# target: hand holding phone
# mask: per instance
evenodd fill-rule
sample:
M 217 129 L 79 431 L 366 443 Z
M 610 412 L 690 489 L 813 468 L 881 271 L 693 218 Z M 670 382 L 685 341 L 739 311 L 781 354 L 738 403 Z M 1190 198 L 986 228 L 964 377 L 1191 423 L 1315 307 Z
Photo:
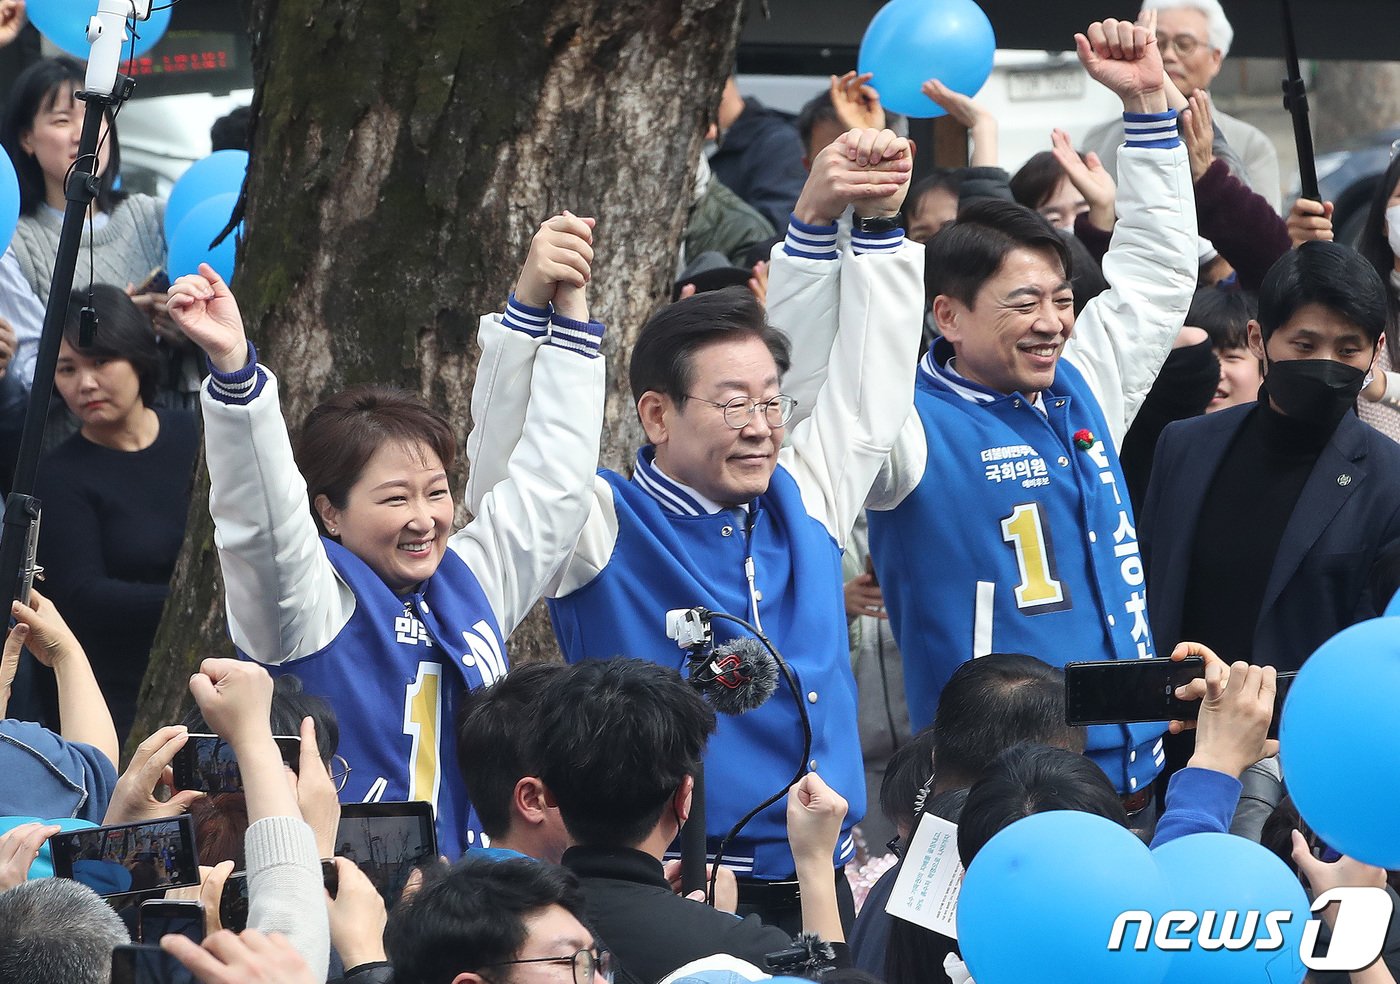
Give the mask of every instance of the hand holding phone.
M 1204 696 L 1197 715 L 1195 749 L 1188 764 L 1193 767 L 1209 769 L 1238 777 L 1252 764 L 1269 755 L 1277 754 L 1278 743 L 1266 737 L 1273 715 L 1277 689 L 1276 672 L 1273 667 L 1260 667 L 1238 662 L 1227 668 L 1219 659 L 1207 663 L 1204 681 Z
M 171 761 L 173 785 L 176 790 L 196 790 L 208 793 L 243 793 L 244 785 L 232 744 L 214 734 L 190 733 L 184 745 L 176 751 Z M 274 736 L 284 763 L 295 773 L 300 767 L 301 741 L 299 736 Z

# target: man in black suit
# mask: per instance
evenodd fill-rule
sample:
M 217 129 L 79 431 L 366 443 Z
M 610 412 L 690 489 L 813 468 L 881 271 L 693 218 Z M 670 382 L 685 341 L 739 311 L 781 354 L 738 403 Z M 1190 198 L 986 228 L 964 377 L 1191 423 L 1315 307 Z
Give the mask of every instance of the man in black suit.
M 1147 565 L 1149 613 L 1155 641 L 1164 653 L 1182 639 L 1205 643 L 1223 657 L 1295 671 L 1318 646 L 1343 628 L 1379 614 L 1400 584 L 1400 447 L 1356 418 L 1354 403 L 1375 363 L 1387 318 L 1386 287 L 1370 265 L 1352 249 L 1330 242 L 1309 242 L 1279 259 L 1261 285 L 1258 319 L 1248 326 L 1250 350 L 1267 364 L 1258 402 L 1170 425 L 1161 436 L 1139 532 Z

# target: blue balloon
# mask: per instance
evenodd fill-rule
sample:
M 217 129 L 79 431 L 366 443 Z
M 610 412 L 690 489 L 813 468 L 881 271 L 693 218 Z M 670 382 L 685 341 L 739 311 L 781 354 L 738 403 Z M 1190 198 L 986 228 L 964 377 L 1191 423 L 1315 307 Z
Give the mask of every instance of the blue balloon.
M 1305 662 L 1289 692 L 1282 715 L 1280 742 L 1284 779 L 1302 817 L 1333 849 L 1369 864 L 1391 869 L 1400 867 L 1400 737 L 1396 724 L 1396 697 L 1400 692 L 1400 628 L 1393 618 L 1379 618 L 1353 625 L 1328 640 Z
M 1082 984 L 1089 981 L 1130 981 L 1134 984 L 1161 984 L 1168 967 L 1169 955 L 1150 946 L 1138 951 L 1130 943 L 1115 952 L 1107 947 L 1119 916 L 1126 911 L 1160 909 L 1166 886 L 1145 844 L 1127 829 L 1098 815 L 1065 810 L 1036 814 L 1013 823 L 993 837 L 976 856 L 964 877 L 956 916 L 959 948 L 976 984 Z
M 210 242 L 226 227 L 238 199 L 236 192 L 213 197 L 195 206 L 186 216 L 168 243 L 168 272 L 172 280 L 184 275 L 198 273 L 199 263 L 209 263 L 226 282 L 232 282 L 235 262 L 235 239 L 241 232 L 241 225 L 211 251 Z
M 60 818 L 47 820 L 31 816 L 11 816 L 0 817 L 0 835 L 7 833 L 12 829 L 27 823 L 39 823 L 59 827 L 61 832 L 67 832 L 95 828 L 96 824 L 86 820 L 75 818 Z M 37 856 L 28 870 L 27 879 L 33 879 L 53 877 L 52 851 L 46 840 L 42 845 Z
M 1249 839 L 1225 833 L 1199 833 L 1172 840 L 1152 852 L 1167 884 L 1168 909 L 1190 913 L 1191 925 L 1180 923 L 1168 935 L 1188 947 L 1173 952 L 1165 984 L 1236 984 L 1241 981 L 1266 981 L 1270 984 L 1299 984 L 1307 973 L 1298 949 L 1309 915 L 1309 901 L 1296 875 L 1272 852 Z M 1268 913 L 1287 913 L 1270 918 Z M 1202 942 L 1217 948 L 1207 949 Z
M 871 82 L 885 107 L 910 117 L 926 118 L 944 115 L 945 111 L 921 92 L 922 83 L 934 77 L 952 90 L 970 96 L 978 92 L 992 71 L 996 42 L 992 24 L 974 0 L 890 0 L 872 19 L 861 42 L 857 70 L 874 74 Z
M 18 179 L 11 159 L 7 153 L 0 153 L 0 253 L 9 245 L 16 227 L 19 213 L 19 196 Z
M 39 32 L 67 53 L 83 60 L 89 58 L 91 46 L 87 38 L 87 28 L 90 18 L 97 12 L 97 4 L 92 0 L 29 0 L 26 9 L 29 18 Z M 139 57 L 150 51 L 166 33 L 171 19 L 170 4 L 162 4 L 166 9 L 156 9 L 158 5 L 154 4 L 149 20 L 137 22 L 135 33 L 139 35 L 134 46 L 134 54 Z M 122 44 L 122 65 L 133 52 L 129 34 Z
M 196 205 L 215 196 L 240 191 L 243 185 L 249 160 L 247 152 L 242 150 L 222 150 L 194 163 L 176 182 L 167 201 L 164 220 L 166 241 L 171 241 L 183 220 Z

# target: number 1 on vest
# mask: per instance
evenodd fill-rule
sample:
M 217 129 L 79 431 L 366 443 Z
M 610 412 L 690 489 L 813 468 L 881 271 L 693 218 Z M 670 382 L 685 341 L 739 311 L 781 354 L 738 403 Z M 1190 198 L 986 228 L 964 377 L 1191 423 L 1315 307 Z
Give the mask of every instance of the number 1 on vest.
M 1055 565 L 1053 549 L 1045 523 L 1041 503 L 1016 504 L 1009 516 L 1001 520 L 1002 539 L 1014 548 L 1021 582 L 1014 589 L 1017 607 L 1023 609 L 1062 610 L 1069 607 L 1062 582 L 1055 577 Z
M 417 678 L 406 688 L 403 733 L 412 738 L 409 768 L 409 786 L 406 799 L 410 801 L 422 800 L 431 803 L 436 811 L 440 777 L 438 748 L 441 720 L 441 681 L 442 667 L 439 662 L 419 662 Z

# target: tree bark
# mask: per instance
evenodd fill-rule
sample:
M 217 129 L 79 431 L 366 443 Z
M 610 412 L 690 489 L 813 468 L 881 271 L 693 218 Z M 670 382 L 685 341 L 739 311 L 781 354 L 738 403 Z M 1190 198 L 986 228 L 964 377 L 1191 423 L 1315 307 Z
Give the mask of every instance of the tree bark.
M 610 391 L 601 465 L 627 469 L 640 435 L 626 381 L 626 357 L 639 326 L 669 292 L 702 136 L 735 53 L 741 0 L 540 0 L 253 0 L 255 123 L 247 190 L 245 239 L 233 285 L 261 359 L 279 375 L 284 413 L 294 427 L 326 395 L 361 381 L 389 382 L 419 393 L 459 423 L 459 440 L 465 440 L 476 361 L 475 325 L 481 312 L 501 309 L 537 224 L 564 208 L 598 218 L 591 310 L 610 327 L 603 351 L 609 363 Z M 230 655 L 208 497 L 208 479 L 201 460 L 185 542 L 144 685 L 133 741 L 178 718 L 189 702 L 186 681 L 204 655 Z M 510 640 L 515 662 L 558 657 L 548 619 L 538 609 Z M 453 485 L 460 490 L 465 472 L 459 462 Z

